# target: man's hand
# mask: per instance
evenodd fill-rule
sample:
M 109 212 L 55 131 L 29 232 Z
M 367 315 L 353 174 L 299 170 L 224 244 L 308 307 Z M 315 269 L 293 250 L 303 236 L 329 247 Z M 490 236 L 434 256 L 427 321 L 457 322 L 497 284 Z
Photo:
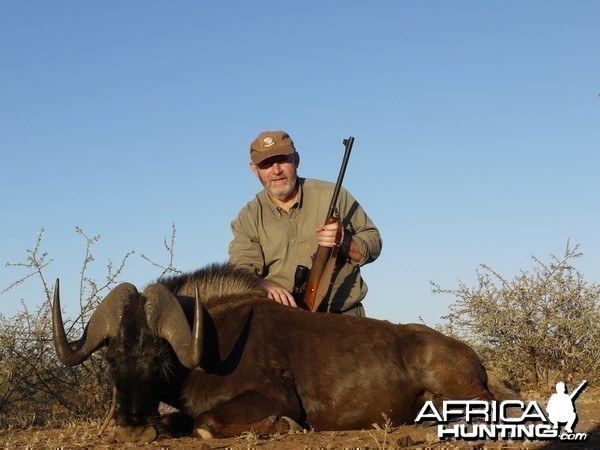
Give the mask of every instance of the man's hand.
M 327 224 L 317 228 L 316 231 L 318 234 L 319 245 L 323 247 L 334 247 L 337 243 L 338 247 L 343 242 L 344 234 L 344 229 L 340 222 L 335 222 L 337 223 Z
M 340 222 L 331 224 L 327 224 L 321 227 L 316 230 L 319 235 L 319 245 L 325 247 L 333 247 L 337 245 L 341 246 L 341 254 L 353 261 L 360 262 L 363 258 L 360 248 L 353 239 L 351 234 L 345 235 L 344 228 Z M 346 237 L 346 242 L 343 241 Z
M 269 298 L 283 305 L 294 307 L 298 307 L 291 293 L 284 288 L 278 284 L 267 280 L 261 279 L 257 284 L 261 287 L 266 290 Z

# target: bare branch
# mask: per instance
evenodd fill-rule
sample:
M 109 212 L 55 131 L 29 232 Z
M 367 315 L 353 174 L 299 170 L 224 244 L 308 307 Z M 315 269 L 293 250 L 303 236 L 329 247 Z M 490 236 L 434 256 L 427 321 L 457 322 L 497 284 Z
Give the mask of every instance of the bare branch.
M 181 273 L 183 272 L 175 268 L 174 263 L 174 256 L 176 228 L 174 223 L 172 223 L 171 228 L 171 234 L 169 243 L 166 237 L 164 238 L 163 243 L 164 248 L 167 250 L 169 257 L 169 261 L 165 266 L 155 262 L 142 253 L 140 256 L 149 263 L 153 266 L 162 270 L 161 274 L 158 277 L 159 280 L 167 274 L 172 273 Z

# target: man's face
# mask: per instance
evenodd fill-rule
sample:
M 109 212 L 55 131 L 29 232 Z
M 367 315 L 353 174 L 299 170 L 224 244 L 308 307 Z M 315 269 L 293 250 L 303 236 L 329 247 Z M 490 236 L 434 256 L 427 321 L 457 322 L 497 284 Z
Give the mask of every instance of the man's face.
M 281 155 L 272 157 L 265 160 L 258 164 L 250 163 L 251 168 L 271 196 L 283 201 L 287 199 L 294 191 L 296 184 L 299 159 L 297 153 L 290 155 Z

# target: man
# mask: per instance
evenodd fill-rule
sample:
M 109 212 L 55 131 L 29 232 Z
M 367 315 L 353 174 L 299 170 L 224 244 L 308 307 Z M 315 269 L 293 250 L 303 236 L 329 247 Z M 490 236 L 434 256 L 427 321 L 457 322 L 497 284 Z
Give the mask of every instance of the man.
M 248 267 L 256 273 L 259 285 L 265 289 L 272 300 L 291 307 L 297 306 L 292 293 L 295 272 L 298 265 L 312 266 L 312 258 L 319 245 L 327 247 L 340 246 L 331 288 L 321 304 L 319 311 L 353 314 L 359 316 L 365 315 L 361 302 L 367 293 L 367 287 L 361 276 L 360 267 L 375 260 L 381 252 L 382 241 L 378 230 L 359 204 L 345 189 L 341 188 L 337 205 L 341 221 L 341 227 L 336 223 L 323 226 L 334 189 L 334 183 L 297 177 L 300 159 L 290 136 L 284 131 L 262 132 L 250 145 L 250 168 L 265 188 L 241 210 L 232 224 L 233 239 L 229 247 L 230 262 L 235 265 Z

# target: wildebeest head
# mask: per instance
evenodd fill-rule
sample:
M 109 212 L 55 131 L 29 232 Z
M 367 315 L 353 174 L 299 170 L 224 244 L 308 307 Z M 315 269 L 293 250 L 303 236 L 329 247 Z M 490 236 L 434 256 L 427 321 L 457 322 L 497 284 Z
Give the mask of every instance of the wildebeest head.
M 116 436 L 120 441 L 148 442 L 153 440 L 157 433 L 152 423 L 156 417 L 160 394 L 167 383 L 173 354 L 188 370 L 197 367 L 200 361 L 203 346 L 202 331 L 202 307 L 196 291 L 194 322 L 191 330 L 185 315 L 176 297 L 162 284 L 152 284 L 140 295 L 133 284 L 124 283 L 114 288 L 105 298 L 92 315 L 80 340 L 72 343 L 68 342 L 63 325 L 60 305 L 59 284 L 57 279 L 54 293 L 53 314 L 53 334 L 55 347 L 60 361 L 66 365 L 73 366 L 80 364 L 89 358 L 93 352 L 104 346 L 108 346 L 106 356 L 117 389 Z

